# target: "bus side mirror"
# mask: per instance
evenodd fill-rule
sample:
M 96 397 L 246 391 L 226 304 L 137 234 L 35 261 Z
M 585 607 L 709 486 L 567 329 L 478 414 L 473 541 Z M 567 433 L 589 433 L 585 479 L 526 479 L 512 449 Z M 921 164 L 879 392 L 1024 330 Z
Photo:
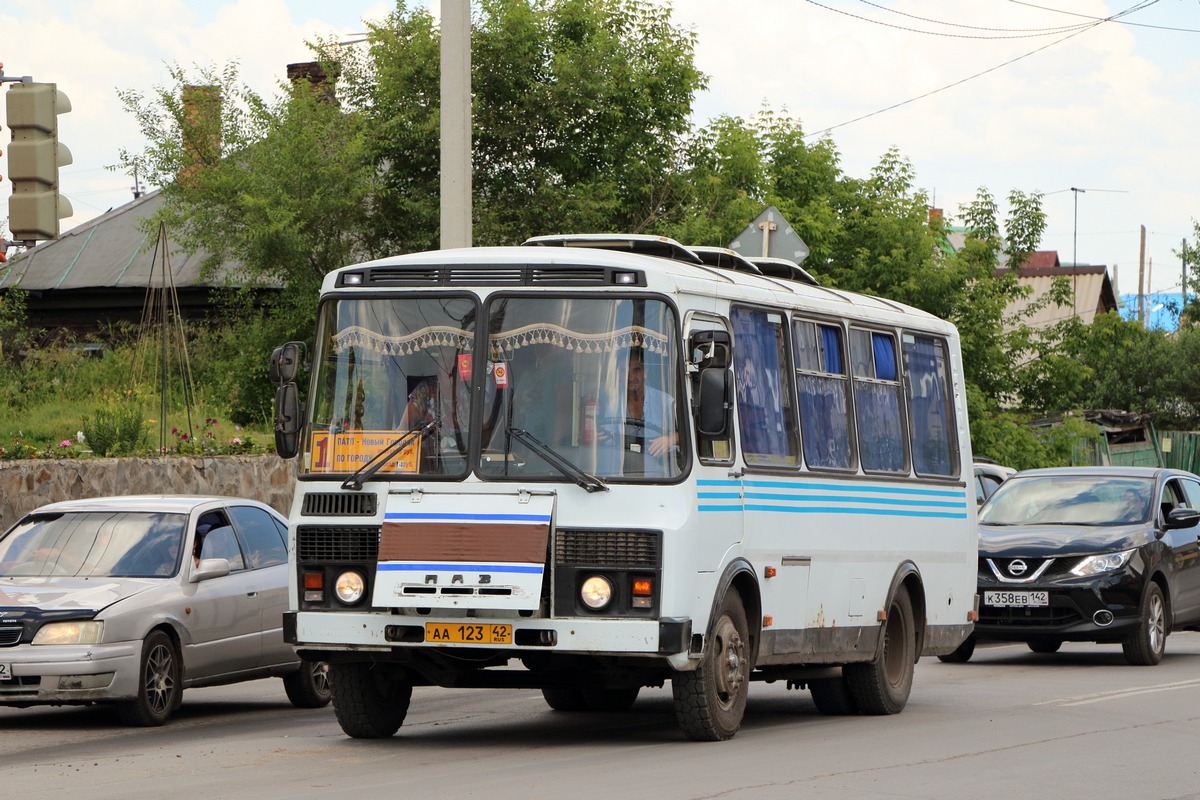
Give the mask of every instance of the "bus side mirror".
M 699 377 L 697 419 L 697 432 L 702 436 L 709 438 L 720 438 L 727 435 L 729 418 L 731 378 L 731 371 L 725 368 L 712 367 L 701 370 Z
M 273 384 L 281 385 L 295 381 L 303 353 L 303 343 L 293 341 L 276 348 L 273 352 L 270 360 L 269 377 Z
M 293 382 L 286 382 L 276 390 L 274 428 L 276 451 L 280 457 L 286 459 L 293 458 L 298 452 L 300 421 L 300 408 L 297 385 Z

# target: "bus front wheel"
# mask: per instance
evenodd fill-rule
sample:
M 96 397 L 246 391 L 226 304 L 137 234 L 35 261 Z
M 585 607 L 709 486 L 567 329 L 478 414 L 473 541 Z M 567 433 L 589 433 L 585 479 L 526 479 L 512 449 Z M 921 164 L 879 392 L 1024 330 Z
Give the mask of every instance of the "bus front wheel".
M 859 712 L 868 715 L 887 715 L 899 713 L 906 704 L 911 691 L 916 658 L 916 630 L 911 601 L 905 588 L 899 588 L 889 607 L 882 634 L 885 639 L 879 656 L 871 662 L 849 664 L 843 667 L 843 672 Z
M 733 738 L 740 726 L 746 706 L 750 672 L 751 644 L 746 613 L 742 602 L 736 592 L 730 591 L 722 601 L 712 633 L 707 641 L 699 664 L 694 671 L 673 673 L 672 686 L 676 716 L 684 734 L 694 741 L 719 741 Z
M 336 718 L 344 733 L 354 738 L 371 739 L 388 738 L 396 733 L 405 719 L 411 699 L 412 681 L 401 671 L 381 664 L 363 663 L 330 664 L 328 676 Z

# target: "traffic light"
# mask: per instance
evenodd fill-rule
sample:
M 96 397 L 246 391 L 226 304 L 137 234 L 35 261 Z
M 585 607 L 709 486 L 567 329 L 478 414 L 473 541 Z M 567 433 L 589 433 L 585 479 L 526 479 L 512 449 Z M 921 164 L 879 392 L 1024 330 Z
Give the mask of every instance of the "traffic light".
M 13 84 L 6 94 L 7 119 L 11 134 L 11 143 L 8 149 L 8 170 L 13 189 L 9 205 L 9 228 L 14 240 L 32 241 L 58 238 L 60 220 L 74 214 L 70 202 L 59 195 L 59 167 L 73 163 L 70 151 L 58 141 L 58 115 L 71 111 L 70 100 L 51 83 L 18 82 Z

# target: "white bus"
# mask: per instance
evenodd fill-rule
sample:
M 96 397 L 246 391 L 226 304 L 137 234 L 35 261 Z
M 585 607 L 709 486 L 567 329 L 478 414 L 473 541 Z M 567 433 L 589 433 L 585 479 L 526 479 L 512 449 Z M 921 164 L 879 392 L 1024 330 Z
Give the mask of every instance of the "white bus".
M 959 341 L 953 325 L 898 303 L 769 275 L 730 251 L 691 250 L 666 238 L 596 236 L 532 238 L 525 246 L 424 252 L 342 268 L 324 279 L 313 350 L 289 342 L 272 357 L 278 451 L 300 459 L 290 527 L 292 594 L 284 634 L 305 659 L 328 662 L 337 720 L 352 738 L 388 738 L 402 726 L 414 686 L 530 688 L 559 711 L 612 711 L 631 707 L 642 688 L 671 684 L 678 723 L 691 740 L 728 740 L 741 727 L 750 681 L 786 681 L 789 688 L 808 688 L 819 711 L 831 714 L 892 714 L 906 706 L 918 656 L 950 654 L 971 631 L 975 614 L 976 518 Z M 312 358 L 306 401 L 298 402 L 297 367 Z

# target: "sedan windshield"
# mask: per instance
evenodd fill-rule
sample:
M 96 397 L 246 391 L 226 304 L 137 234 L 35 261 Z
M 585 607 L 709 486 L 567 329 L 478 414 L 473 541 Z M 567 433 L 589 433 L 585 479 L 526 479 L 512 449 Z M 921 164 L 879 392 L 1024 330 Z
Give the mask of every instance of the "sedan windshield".
M 184 514 L 150 513 L 123 511 L 96 511 L 61 514 L 37 514 L 24 519 L 0 541 L 0 577 L 76 576 L 81 577 L 168 577 L 178 572 L 187 518 Z
M 1104 526 L 1145 523 L 1150 517 L 1154 483 L 1152 479 L 1069 475 L 1065 476 L 1018 476 L 1003 483 L 981 511 L 980 523 L 994 525 L 1030 525 L 1047 524 Z

